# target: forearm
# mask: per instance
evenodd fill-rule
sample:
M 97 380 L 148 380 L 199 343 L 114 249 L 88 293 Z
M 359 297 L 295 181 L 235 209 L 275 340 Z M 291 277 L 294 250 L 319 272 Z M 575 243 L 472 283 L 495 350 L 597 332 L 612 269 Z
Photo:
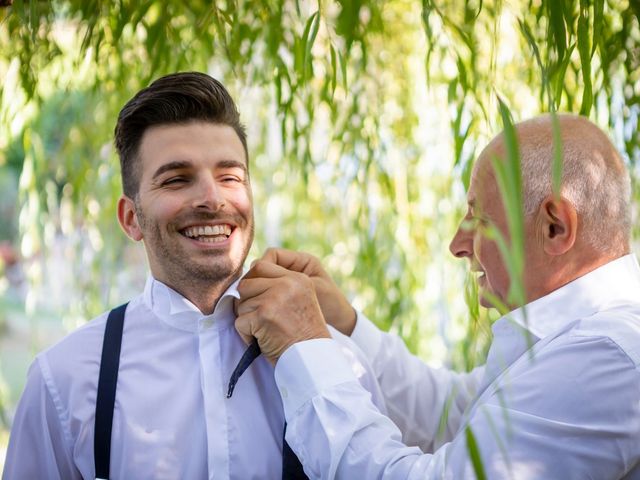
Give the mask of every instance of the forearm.
M 399 337 L 382 332 L 363 315 L 359 313 L 357 324 L 351 338 L 366 354 L 374 370 L 384 397 L 388 415 L 401 430 L 404 443 L 418 446 L 424 451 L 432 451 L 438 446 L 451 439 L 458 429 L 462 414 L 473 398 L 482 373 L 479 369 L 469 373 L 458 373 L 443 369 L 436 369 L 429 366 L 408 351 L 404 343 Z
M 442 478 L 445 471 L 454 475 L 465 472 L 468 467 L 465 457 L 456 462 L 457 469 L 446 468 L 445 461 L 448 457 L 449 444 L 433 455 L 423 453 L 419 448 L 407 446 L 402 442 L 400 431 L 390 419 L 382 415 L 371 402 L 370 396 L 356 381 L 336 347 L 331 341 L 315 340 L 294 346 L 283 355 L 276 366 L 276 380 L 281 390 L 287 423 L 287 440 L 302 462 L 310 478 L 337 479 L 365 478 L 418 479 Z M 317 362 L 318 355 L 323 355 L 324 362 Z

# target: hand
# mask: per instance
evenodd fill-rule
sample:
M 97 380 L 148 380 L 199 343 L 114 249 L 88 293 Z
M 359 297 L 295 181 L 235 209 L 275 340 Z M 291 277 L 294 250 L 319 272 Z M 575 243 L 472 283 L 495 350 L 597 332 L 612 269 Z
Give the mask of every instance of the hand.
M 270 248 L 265 251 L 260 261 L 270 262 L 292 271 L 301 273 L 312 279 L 317 298 L 325 321 L 345 335 L 350 336 L 355 327 L 357 317 L 355 311 L 333 280 L 326 272 L 317 258 L 311 254 L 282 249 Z
M 238 288 L 241 298 L 237 305 L 237 317 L 235 327 L 247 344 L 255 337 L 258 341 L 263 355 L 274 365 L 284 351 L 293 344 L 301 341 L 318 338 L 331 338 L 318 303 L 311 278 L 301 273 L 290 271 L 273 263 L 259 260 L 252 267 L 239 283 Z

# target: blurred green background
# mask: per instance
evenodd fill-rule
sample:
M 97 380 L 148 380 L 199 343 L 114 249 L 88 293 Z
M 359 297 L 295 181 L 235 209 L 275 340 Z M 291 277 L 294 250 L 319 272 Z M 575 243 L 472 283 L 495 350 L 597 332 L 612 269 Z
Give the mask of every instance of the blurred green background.
M 474 280 L 466 274 L 466 263 L 449 257 L 448 243 L 465 209 L 464 195 L 473 161 L 485 143 L 502 128 L 497 101 L 502 98 L 516 121 L 551 110 L 584 114 L 608 131 L 630 166 L 635 187 L 639 177 L 640 49 L 640 3 L 636 0 L 365 0 L 279 1 L 75 0 L 3 1 L 0 15 L 0 463 L 2 467 L 12 415 L 33 356 L 71 330 L 141 289 L 147 272 L 142 246 L 129 243 L 116 224 L 115 207 L 120 191 L 119 167 L 111 139 L 118 110 L 135 92 L 163 74 L 183 70 L 206 71 L 223 81 L 236 99 L 248 132 L 257 229 L 252 259 L 270 245 L 305 250 L 319 256 L 355 305 L 382 327 L 400 333 L 413 351 L 434 364 L 467 370 L 483 360 L 490 337 L 491 314 L 477 305 Z M 634 188 L 634 214 L 636 219 L 640 193 Z M 634 223 L 635 251 L 639 232 Z

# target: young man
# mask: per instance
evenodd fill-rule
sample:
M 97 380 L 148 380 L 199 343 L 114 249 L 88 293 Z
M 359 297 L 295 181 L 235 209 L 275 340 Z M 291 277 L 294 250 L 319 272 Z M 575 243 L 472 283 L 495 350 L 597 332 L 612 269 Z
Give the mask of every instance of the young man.
M 493 340 L 485 366 L 463 375 L 430 368 L 411 355 L 397 338 L 383 333 L 347 306 L 325 318 L 362 347 L 374 367 L 393 423 L 377 410 L 349 372 L 328 335 L 323 316 L 328 304 L 343 305 L 342 296 L 314 258 L 293 252 L 270 250 L 241 281 L 237 326 L 243 335 L 257 337 L 265 355 L 276 364 L 275 377 L 282 392 L 288 426 L 286 438 L 312 478 L 464 479 L 478 478 L 499 479 L 640 479 L 640 267 L 630 248 L 630 182 L 624 163 L 604 133 L 584 118 L 562 114 L 559 119 L 564 161 L 561 193 L 557 197 L 552 191 L 553 120 L 547 115 L 516 125 L 522 168 L 524 209 L 524 301 L 516 304 L 510 294 L 511 277 L 496 240 L 485 233 L 495 227 L 508 242 L 509 232 L 495 167 L 506 158 L 505 137 L 500 134 L 485 148 L 474 168 L 468 193 L 468 211 L 450 246 L 453 255 L 470 260 L 470 268 L 479 274 L 480 301 L 484 306 L 505 305 L 512 311 L 493 324 Z M 296 286 L 301 275 L 314 279 L 319 304 Z M 327 359 L 319 370 L 318 358 Z
M 227 398 L 228 382 L 246 347 L 234 327 L 234 300 L 238 299 L 237 284 L 253 238 L 254 223 L 245 132 L 232 99 L 221 83 L 202 73 L 181 73 L 163 77 L 135 95 L 120 112 L 114 138 L 121 161 L 123 192 L 118 204 L 118 222 L 133 241 L 143 241 L 151 271 L 143 293 L 131 300 L 126 308 L 115 394 L 111 435 L 109 462 L 111 479 L 269 479 L 292 478 L 282 468 L 288 447 L 283 449 L 284 416 L 271 365 L 260 356 L 242 376 L 232 397 Z M 104 435 L 95 435 L 96 403 L 107 314 L 103 314 L 36 357 L 15 416 L 3 479 L 95 479 L 94 439 L 104 441 Z M 351 360 L 350 366 L 377 400 L 380 396 L 376 382 L 352 342 L 335 331 Z

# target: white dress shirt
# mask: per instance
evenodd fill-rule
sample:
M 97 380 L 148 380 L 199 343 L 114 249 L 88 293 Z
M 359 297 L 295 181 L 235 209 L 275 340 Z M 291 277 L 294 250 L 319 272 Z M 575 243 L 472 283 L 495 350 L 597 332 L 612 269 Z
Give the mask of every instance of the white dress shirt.
M 335 342 L 327 338 L 298 343 L 287 350 L 276 365 L 276 382 L 289 393 L 283 400 L 288 424 L 287 439 L 311 478 L 372 479 L 476 479 L 468 441 L 473 437 L 487 479 L 640 479 L 640 321 L 640 269 L 634 255 L 626 255 L 499 319 L 493 326 L 494 337 L 485 367 L 463 376 L 440 370 L 432 370 L 410 355 L 397 339 L 381 332 L 361 316 L 352 337 L 369 356 L 382 387 L 391 417 L 405 432 L 405 441 L 423 448 L 406 446 L 396 425 L 376 409 L 335 350 Z M 442 428 L 438 428 L 442 412 L 447 412 Z M 325 359 L 322 370 L 316 367 L 320 358 Z
M 239 297 L 235 283 L 225 292 L 211 315 L 204 315 L 189 301 L 160 282 L 148 278 L 144 293 L 130 302 L 126 312 L 114 412 L 111 451 L 111 479 L 187 479 L 280 479 L 282 472 L 283 409 L 271 366 L 261 355 L 239 379 L 232 398 L 225 398 L 231 374 L 246 347 L 234 328 L 233 299 Z M 93 444 L 96 394 L 103 337 L 107 313 L 68 336 L 56 345 L 38 355 L 30 369 L 27 384 L 16 413 L 10 439 L 3 480 L 58 479 L 94 479 Z M 333 330 L 333 334 L 350 359 L 345 364 L 373 394 L 376 403 L 382 404 L 377 384 L 364 356 L 350 339 Z

